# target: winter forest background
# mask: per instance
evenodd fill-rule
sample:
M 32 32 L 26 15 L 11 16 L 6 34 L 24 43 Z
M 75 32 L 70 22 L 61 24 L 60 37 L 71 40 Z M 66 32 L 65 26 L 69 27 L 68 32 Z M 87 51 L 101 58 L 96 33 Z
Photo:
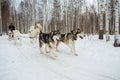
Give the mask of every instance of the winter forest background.
M 16 27 L 16 29 L 20 30 L 21 33 L 28 33 L 30 26 L 35 25 L 40 22 L 43 27 L 43 32 L 49 32 L 53 30 L 57 30 L 59 29 L 61 33 L 64 33 L 69 32 L 74 29 L 79 28 L 86 34 L 89 35 L 93 34 L 91 35 L 99 34 L 99 39 L 103 39 L 103 34 L 106 34 L 106 38 L 107 42 L 109 39 L 109 35 L 111 35 L 115 34 L 116 39 L 117 37 L 120 33 L 120 0 L 0 0 L 0 33 L 6 33 L 8 30 L 8 26 L 12 21 Z
M 0 80 L 120 80 L 120 0 L 0 0 Z M 54 59 L 51 58 L 51 54 L 42 54 L 39 45 L 39 39 L 36 35 L 36 43 L 30 43 L 30 39 L 34 37 L 29 37 L 30 30 L 30 26 L 36 26 L 39 22 L 43 28 L 42 32 L 48 33 L 54 30 L 60 30 L 60 34 L 68 33 L 72 30 L 78 28 L 85 33 L 84 39 L 77 38 L 74 45 L 78 56 L 74 56 L 73 52 L 71 52 L 71 48 L 61 41 L 58 47 L 58 51 L 55 51 L 57 57 Z M 18 41 L 15 42 L 15 38 L 10 40 L 8 35 L 8 27 L 10 23 L 14 24 L 16 29 L 20 31 L 21 34 Z M 47 50 L 45 43 L 43 47 L 43 52 Z

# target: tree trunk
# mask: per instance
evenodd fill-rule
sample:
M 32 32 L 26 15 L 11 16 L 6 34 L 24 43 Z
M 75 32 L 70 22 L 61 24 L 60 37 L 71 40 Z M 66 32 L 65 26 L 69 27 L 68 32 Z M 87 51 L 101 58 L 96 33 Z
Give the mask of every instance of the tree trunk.
M 110 10 L 109 12 L 110 4 L 110 0 L 107 0 L 106 3 L 106 28 L 105 26 L 106 34 L 106 41 L 109 41 L 110 40 L 109 31 L 109 25 L 110 17 L 109 19 L 110 15 Z
M 119 10 L 118 6 L 119 8 L 118 4 L 118 0 L 115 0 L 115 31 L 114 42 L 114 46 L 117 47 L 119 46 L 120 47 L 119 32 L 119 15 L 118 12 L 119 12 L 118 8 Z
M 70 1 L 66 0 L 66 7 L 65 14 L 66 18 L 65 16 L 65 23 L 66 21 L 65 26 L 66 28 L 65 31 L 66 29 L 65 33 L 69 32 L 68 31 L 68 2 Z
M 100 14 L 99 18 L 100 16 L 99 20 L 100 18 L 99 23 L 100 26 L 99 31 L 99 39 L 103 39 L 103 32 L 104 34 L 103 27 L 103 13 L 104 7 L 103 9 L 104 6 L 103 5 L 104 1 L 102 0 L 100 0 L 100 8 L 99 6 L 100 10 L 99 8 L 100 12 Z
M 2 36 L 2 23 L 1 12 L 1 0 L 0 2 L 0 36 Z
M 35 0 L 32 0 L 32 16 L 31 14 L 32 18 L 32 25 L 35 26 Z

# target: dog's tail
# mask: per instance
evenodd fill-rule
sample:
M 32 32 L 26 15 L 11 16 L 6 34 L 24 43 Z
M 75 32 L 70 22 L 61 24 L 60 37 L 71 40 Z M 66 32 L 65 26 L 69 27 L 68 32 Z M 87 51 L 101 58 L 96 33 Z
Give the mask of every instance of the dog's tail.
M 42 27 L 40 23 L 38 24 L 37 25 L 37 29 L 38 27 L 40 31 L 42 31 Z

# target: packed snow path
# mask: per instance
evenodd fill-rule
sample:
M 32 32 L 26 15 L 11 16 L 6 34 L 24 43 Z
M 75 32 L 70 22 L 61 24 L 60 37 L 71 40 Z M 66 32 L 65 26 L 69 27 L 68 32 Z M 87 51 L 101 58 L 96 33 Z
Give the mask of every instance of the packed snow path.
M 47 56 L 40 54 L 39 48 L 38 46 L 38 42 L 34 44 L 30 44 L 30 42 L 28 38 L 22 38 L 22 45 L 19 44 L 19 41 L 17 45 L 14 45 L 13 41 L 9 41 L 7 40 L 7 36 L 3 36 L 1 37 L 0 38 L 0 80 L 120 80 L 120 48 L 115 48 L 112 46 L 113 42 L 113 37 L 110 38 L 112 38 L 110 42 L 106 42 L 105 40 L 98 40 L 97 37 L 99 36 L 95 36 L 90 38 L 85 38 L 82 40 L 77 40 L 76 44 L 76 48 L 79 56 L 75 56 L 71 53 L 69 48 L 65 45 L 61 43 L 59 47 L 58 58 L 55 60 L 52 59 Z

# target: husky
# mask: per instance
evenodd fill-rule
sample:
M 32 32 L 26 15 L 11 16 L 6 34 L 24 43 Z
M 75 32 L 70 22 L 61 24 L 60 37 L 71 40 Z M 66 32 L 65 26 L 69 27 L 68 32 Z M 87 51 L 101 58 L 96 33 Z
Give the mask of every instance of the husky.
M 37 24 L 36 28 L 33 27 L 35 26 L 31 26 L 29 31 L 29 35 L 30 41 L 31 43 L 36 42 L 37 38 L 37 37 L 42 29 L 42 28 L 41 24 Z
M 56 51 L 55 48 L 56 50 L 56 46 L 59 39 L 59 36 L 56 31 L 53 31 L 49 33 L 44 33 L 41 31 L 39 35 L 39 45 L 41 53 L 47 54 L 48 52 L 50 54 L 50 58 L 51 56 L 54 60 L 57 56 L 57 55 L 55 51 Z M 44 44 L 45 45 L 45 49 L 43 52 L 42 48 Z
M 76 56 L 78 56 L 77 52 L 76 54 L 75 45 L 75 41 L 79 38 L 83 39 L 85 35 L 84 35 L 83 31 L 82 33 L 80 29 L 76 29 L 78 30 L 73 30 L 69 33 L 64 34 L 60 34 L 60 39 L 57 44 L 56 47 L 57 52 L 58 51 L 58 47 L 60 42 L 63 42 L 65 44 L 70 48 L 72 53 Z
M 21 44 L 22 44 L 21 39 L 21 32 L 20 34 L 19 30 L 13 30 L 13 35 L 14 37 L 13 38 L 15 46 L 16 44 L 17 39 L 20 43 Z

